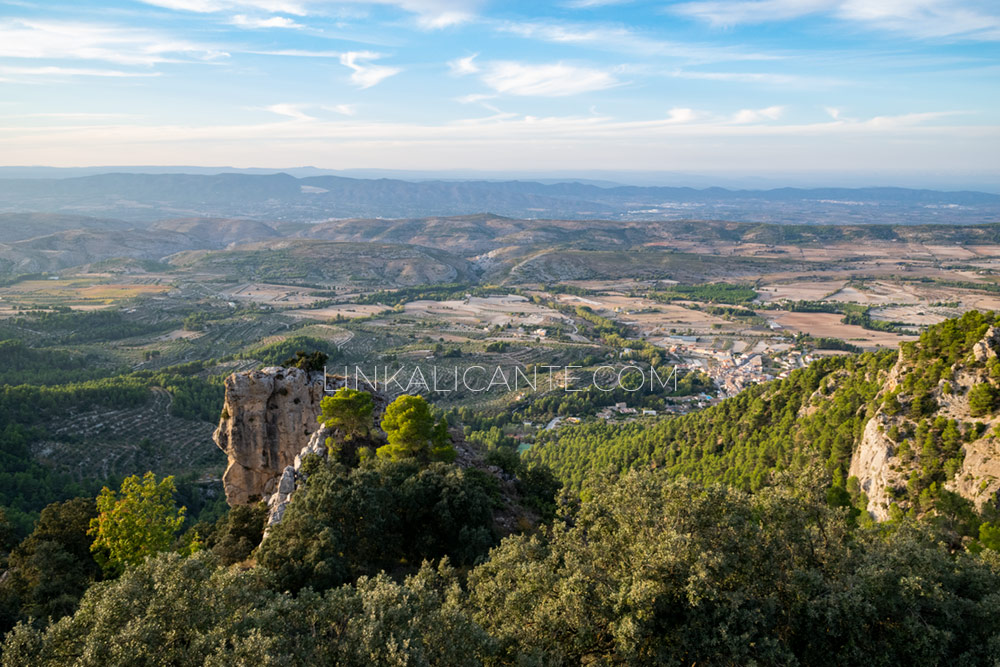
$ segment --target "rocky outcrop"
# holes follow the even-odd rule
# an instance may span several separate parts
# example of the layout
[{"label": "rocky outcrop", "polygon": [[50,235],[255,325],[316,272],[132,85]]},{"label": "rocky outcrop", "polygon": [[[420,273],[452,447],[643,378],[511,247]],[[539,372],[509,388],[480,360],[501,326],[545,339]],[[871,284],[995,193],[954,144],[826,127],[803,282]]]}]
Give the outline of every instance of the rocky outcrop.
[{"label": "rocky outcrop", "polygon": [[[1000,439],[996,436],[1000,415],[972,417],[967,394],[975,384],[989,381],[985,362],[997,357],[1000,350],[1000,328],[990,326],[983,338],[972,346],[972,354],[945,373],[930,394],[937,406],[929,421],[939,417],[955,421],[963,434],[976,433],[963,441],[961,467],[943,484],[946,488],[973,502],[980,509],[987,503],[996,503],[1000,492]],[[884,407],[879,407],[866,425],[851,459],[849,475],[855,478],[868,499],[867,510],[876,520],[886,520],[892,503],[899,503],[905,510],[907,482],[911,474],[921,470],[919,443],[912,443],[913,421],[904,414],[887,414]],[[882,387],[880,399],[897,390],[910,369],[901,354]],[[910,454],[905,461],[898,456],[898,446],[888,435],[893,426],[911,438]],[[975,422],[983,422],[981,430],[973,431]],[[909,397],[900,394],[899,400],[905,403]]]},{"label": "rocky outcrop", "polygon": [[223,478],[227,502],[232,506],[254,502],[270,497],[275,491],[278,479],[309,441],[311,435],[319,429],[320,402],[324,395],[324,374],[320,372],[309,373],[297,368],[270,367],[262,370],[236,373],[225,379],[225,403],[220,423],[213,436],[214,441],[228,456],[228,466]]},{"label": "rocky outcrop", "polygon": [[292,464],[286,467],[278,480],[275,492],[267,499],[268,513],[264,535],[265,539],[271,528],[282,520],[287,507],[301,478],[300,470],[304,459],[311,454],[323,457],[327,456],[326,439],[334,435],[334,431],[322,425],[317,431],[313,433],[308,442],[295,457]]},{"label": "rocky outcrop", "polygon": [[990,326],[983,339],[976,343],[973,348],[973,353],[977,361],[984,361],[988,359],[997,357],[997,350],[1000,349],[1000,330],[993,326]]},{"label": "rocky outcrop", "polygon": [[861,441],[851,460],[849,475],[858,479],[861,490],[867,495],[869,501],[867,507],[870,514],[879,521],[889,518],[889,507],[894,500],[890,491],[900,480],[890,463],[895,453],[895,445],[885,434],[886,418],[880,414],[868,421],[864,429]]}]

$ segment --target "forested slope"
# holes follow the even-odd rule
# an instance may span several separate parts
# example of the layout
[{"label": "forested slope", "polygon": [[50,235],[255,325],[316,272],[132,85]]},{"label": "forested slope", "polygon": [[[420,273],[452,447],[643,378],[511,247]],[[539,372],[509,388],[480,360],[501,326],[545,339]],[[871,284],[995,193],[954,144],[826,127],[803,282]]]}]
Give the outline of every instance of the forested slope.
[{"label": "forested slope", "polygon": [[594,422],[561,429],[540,440],[525,456],[531,461],[546,464],[565,482],[577,488],[590,473],[610,467],[621,469],[644,467],[659,468],[703,482],[721,482],[751,491],[766,485],[771,472],[798,468],[806,462],[821,459],[832,476],[845,477],[853,446],[866,420],[867,412],[896,358],[892,351],[824,359],[791,374],[785,379],[759,385],[705,410],[653,423],[638,421],[622,425]]},{"label": "forested slope", "polygon": [[974,311],[927,329],[915,343],[904,343],[899,350],[824,359],[790,374],[788,378],[759,385],[706,410],[657,422],[637,422],[621,425],[591,422],[545,434],[526,455],[529,461],[547,465],[567,484],[578,489],[588,476],[604,469],[655,468],[704,483],[717,482],[752,491],[769,484],[774,472],[796,472],[816,463],[823,465],[833,495],[885,519],[897,511],[927,512],[968,501],[980,511],[992,510],[1000,484],[1000,470],[993,462],[1000,449],[998,410],[1000,406],[1000,330],[994,328],[995,314]]}]

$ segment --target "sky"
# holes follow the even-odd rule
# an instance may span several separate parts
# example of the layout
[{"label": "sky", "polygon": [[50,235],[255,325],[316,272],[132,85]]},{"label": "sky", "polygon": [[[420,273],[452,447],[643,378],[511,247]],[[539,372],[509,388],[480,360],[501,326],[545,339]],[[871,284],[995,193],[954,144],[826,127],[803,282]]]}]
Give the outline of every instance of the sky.
[{"label": "sky", "polygon": [[467,0],[74,0],[0,0],[0,165],[174,165],[508,171],[610,170],[703,173],[857,172],[893,175],[932,173],[1000,179],[1000,2],[993,0],[565,0],[554,2]]}]

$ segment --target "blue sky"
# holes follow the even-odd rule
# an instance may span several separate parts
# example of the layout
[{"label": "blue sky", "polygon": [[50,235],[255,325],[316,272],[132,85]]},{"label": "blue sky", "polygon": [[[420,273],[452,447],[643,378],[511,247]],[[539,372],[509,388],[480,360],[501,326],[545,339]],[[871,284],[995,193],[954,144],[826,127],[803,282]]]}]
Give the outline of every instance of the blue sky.
[{"label": "blue sky", "polygon": [[0,0],[0,164],[65,166],[177,164],[285,167],[516,170],[648,170],[708,173],[765,171],[999,173],[1000,164],[1000,4],[994,0],[687,0],[683,1],[567,0],[552,3],[474,0],[232,0],[56,1]]}]

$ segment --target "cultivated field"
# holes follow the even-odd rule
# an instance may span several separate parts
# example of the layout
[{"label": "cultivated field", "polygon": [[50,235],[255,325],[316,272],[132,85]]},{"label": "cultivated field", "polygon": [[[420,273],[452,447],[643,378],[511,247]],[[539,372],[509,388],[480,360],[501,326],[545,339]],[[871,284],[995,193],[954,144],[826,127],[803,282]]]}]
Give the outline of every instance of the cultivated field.
[{"label": "cultivated field", "polygon": [[809,313],[776,311],[767,313],[767,319],[775,322],[785,330],[797,333],[807,333],[815,337],[828,337],[846,340],[866,348],[883,347],[895,347],[902,341],[915,340],[917,336],[900,335],[885,332],[871,331],[858,326],[842,324],[842,315],[834,313]]}]

